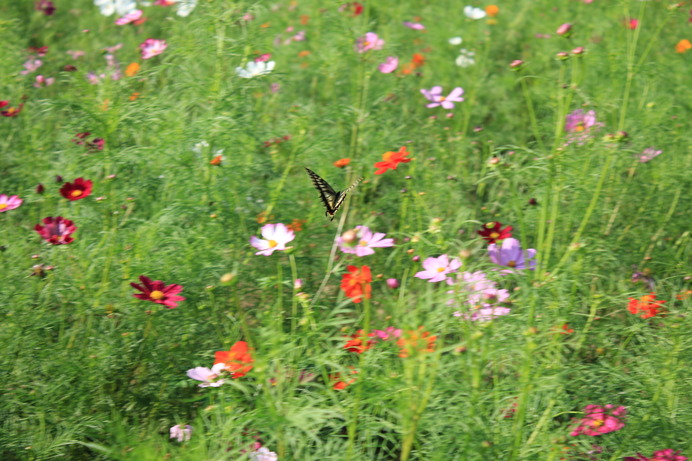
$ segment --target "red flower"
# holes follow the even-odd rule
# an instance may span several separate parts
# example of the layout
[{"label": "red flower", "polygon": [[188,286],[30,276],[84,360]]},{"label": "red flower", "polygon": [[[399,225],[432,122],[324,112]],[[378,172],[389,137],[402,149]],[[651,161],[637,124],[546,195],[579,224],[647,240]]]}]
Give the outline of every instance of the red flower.
[{"label": "red flower", "polygon": [[501,230],[502,224],[499,222],[489,222],[483,226],[483,229],[477,232],[480,236],[490,244],[496,243],[497,241],[512,237],[512,226],[508,226]]},{"label": "red flower", "polygon": [[303,227],[303,225],[308,221],[295,218],[291,223],[286,226],[288,229],[294,232],[298,232],[302,231]]},{"label": "red flower", "polygon": [[229,351],[219,351],[215,352],[215,358],[214,365],[222,363],[226,366],[225,369],[231,373],[233,379],[239,378],[246,375],[253,367],[254,360],[252,356],[252,350],[245,341],[237,341],[230,349]]},{"label": "red flower", "polygon": [[365,338],[369,336],[374,336],[373,332],[367,335],[362,329],[355,334],[350,336],[351,339],[346,343],[343,347],[350,352],[354,352],[360,354],[369,349],[374,342],[373,340],[364,341]]},{"label": "red flower", "polygon": [[350,163],[351,159],[349,158],[343,158],[338,160],[333,163],[335,167],[342,168],[346,167]]},{"label": "red flower", "polygon": [[645,295],[639,300],[633,298],[629,298],[628,309],[631,314],[640,314],[641,319],[647,319],[655,316],[658,314],[662,304],[667,301],[655,300],[655,293],[650,293],[649,295]]},{"label": "red flower", "polygon": [[[20,103],[17,108],[13,107],[9,107],[8,109],[1,111],[0,110],[0,115],[4,116],[5,117],[14,117],[20,114],[24,105],[23,103]],[[0,108],[3,108],[9,105],[9,101],[0,101]]]},{"label": "red flower", "polygon": [[406,157],[411,153],[407,151],[406,146],[402,146],[399,151],[395,152],[387,152],[382,155],[383,161],[381,162],[376,162],[374,165],[375,168],[380,168],[374,173],[377,175],[382,174],[389,169],[395,170],[399,163],[407,163],[411,161],[411,159]]},{"label": "red flower", "polygon": [[37,224],[34,228],[44,240],[54,245],[68,244],[75,240],[70,236],[77,228],[71,220],[67,220],[59,216],[57,217],[45,217],[42,221],[45,226]]},{"label": "red flower", "polygon": [[360,269],[355,266],[348,266],[347,269],[350,273],[342,275],[341,287],[347,296],[351,298],[354,303],[360,303],[364,297],[366,299],[371,299],[371,288],[370,283],[372,280],[371,272],[369,266],[364,265]]},{"label": "red flower", "polygon": [[142,284],[130,283],[132,287],[143,292],[133,294],[133,296],[139,299],[151,301],[158,304],[161,304],[170,309],[177,307],[178,302],[185,300],[185,298],[178,295],[184,288],[180,285],[174,284],[167,286],[161,281],[153,281],[142,274],[139,278]]},{"label": "red flower", "polygon": [[[356,381],[355,377],[347,381],[341,381],[341,373],[336,373],[329,375],[329,381],[333,382],[332,389],[337,390],[342,390],[355,382]],[[356,374],[359,372],[351,366],[351,374]]]},{"label": "red flower", "polygon": [[79,200],[86,197],[90,195],[92,191],[92,186],[93,184],[91,180],[85,180],[80,177],[75,180],[74,183],[67,182],[61,187],[60,192],[61,195],[71,201]]},{"label": "red flower", "polygon": [[436,336],[430,336],[429,332],[424,332],[422,326],[415,330],[410,330],[405,332],[397,342],[397,344],[401,349],[398,357],[406,358],[413,354],[423,352],[429,353],[434,351],[435,346]]}]

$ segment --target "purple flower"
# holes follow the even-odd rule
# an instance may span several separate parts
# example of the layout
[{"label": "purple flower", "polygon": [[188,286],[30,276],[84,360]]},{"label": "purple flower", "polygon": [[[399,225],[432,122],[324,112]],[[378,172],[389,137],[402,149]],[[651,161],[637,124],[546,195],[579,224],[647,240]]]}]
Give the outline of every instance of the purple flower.
[{"label": "purple flower", "polygon": [[391,56],[387,57],[386,61],[378,66],[378,70],[382,73],[386,73],[385,74],[393,72],[398,66],[399,61],[397,57]]},{"label": "purple flower", "polygon": [[535,257],[536,253],[535,249],[522,250],[520,242],[514,238],[508,238],[501,241],[501,248],[495,243],[488,245],[488,254],[491,261],[495,264],[511,268],[510,269],[501,271],[505,273],[512,273],[516,269],[526,269],[526,262],[529,261],[529,269],[533,270],[537,261],[530,261]]},{"label": "purple flower", "polygon": [[374,254],[373,248],[381,248],[394,246],[394,240],[390,238],[384,239],[386,234],[382,233],[373,233],[367,226],[356,226],[353,237],[344,239],[342,235],[336,240],[342,253],[355,254],[359,257]]},{"label": "purple flower", "polygon": [[642,153],[636,156],[638,158],[639,162],[644,163],[648,162],[662,153],[662,150],[657,150],[653,147],[648,147],[650,148],[645,149]]},{"label": "purple flower", "polygon": [[406,27],[416,30],[424,30],[425,28],[424,24],[407,21],[404,21],[403,24]]},{"label": "purple flower", "polygon": [[446,280],[447,274],[456,272],[462,264],[460,260],[453,258],[450,262],[448,255],[444,254],[437,258],[433,257],[427,258],[423,263],[423,268],[426,270],[418,272],[413,276],[422,279],[427,280],[432,283]]},{"label": "purple flower", "polygon": [[442,96],[442,86],[433,86],[430,90],[422,89],[420,90],[424,97],[432,102],[426,105],[429,108],[433,108],[441,105],[445,109],[452,109],[455,107],[453,102],[461,102],[465,100],[461,96],[465,91],[460,87],[455,87],[447,97]]},{"label": "purple flower", "polygon": [[384,40],[380,39],[376,33],[372,32],[365,33],[365,36],[361,37],[356,40],[356,52],[363,53],[370,50],[378,50],[382,48],[384,44]]}]

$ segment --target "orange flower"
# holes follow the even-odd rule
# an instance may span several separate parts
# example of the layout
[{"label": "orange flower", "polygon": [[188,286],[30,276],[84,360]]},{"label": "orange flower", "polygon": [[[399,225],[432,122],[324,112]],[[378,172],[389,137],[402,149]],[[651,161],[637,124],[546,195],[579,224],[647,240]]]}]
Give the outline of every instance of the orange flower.
[{"label": "orange flower", "polygon": [[257,223],[262,224],[268,221],[268,220],[272,220],[274,219],[274,215],[268,215],[267,211],[262,211],[257,215],[256,219]]},{"label": "orange flower", "polygon": [[302,226],[308,221],[304,220],[298,219],[293,219],[292,223],[288,224],[286,227],[294,232],[297,232],[302,231]]},{"label": "orange flower", "polygon": [[216,155],[210,162],[211,165],[215,165],[216,166],[221,165],[221,164],[223,160],[223,155]]},{"label": "orange flower", "polygon": [[633,298],[629,298],[628,309],[631,314],[640,314],[641,319],[647,319],[656,316],[661,308],[661,305],[667,301],[655,300],[655,293],[650,293],[649,295],[645,295],[639,300]]},{"label": "orange flower", "polygon": [[231,373],[233,379],[235,379],[243,376],[252,369],[254,360],[251,354],[253,349],[248,347],[248,344],[244,341],[237,341],[230,349],[229,351],[219,351],[215,352],[215,358],[214,365],[221,363],[225,364],[225,369]]},{"label": "orange flower", "polygon": [[408,75],[412,73],[418,68],[425,64],[425,57],[421,54],[415,52],[410,63],[403,64],[401,73],[404,75]]},{"label": "orange flower", "polygon": [[140,95],[140,93],[138,92],[134,92],[130,95],[129,99],[130,101],[134,101],[138,99]]},{"label": "orange flower", "polygon": [[[341,381],[341,373],[337,373],[329,375],[329,379],[334,383],[332,387],[335,390],[342,390],[354,383],[357,380],[354,378],[348,381]],[[351,366],[351,374],[356,374],[359,372]]]},{"label": "orange flower", "polygon": [[302,58],[305,57],[309,56],[312,53],[308,50],[303,50],[298,53],[298,57]]},{"label": "orange flower", "polygon": [[350,273],[342,275],[341,287],[347,296],[351,298],[354,303],[360,303],[364,297],[366,299],[371,299],[371,289],[370,282],[372,282],[371,272],[369,266],[364,265],[360,269],[355,266],[348,266],[347,269]]},{"label": "orange flower", "polygon": [[369,336],[374,336],[373,332],[367,335],[362,329],[355,334],[350,336],[351,339],[342,347],[350,352],[354,352],[360,354],[369,349],[370,349],[373,342],[372,340],[365,341],[363,340]]},{"label": "orange flower", "polygon": [[415,330],[410,330],[405,332],[397,342],[397,344],[401,349],[399,355],[399,357],[405,358],[420,352],[433,352],[435,347],[436,336],[430,336],[430,332],[424,332],[422,326]]},{"label": "orange flower", "polygon": [[141,68],[140,64],[136,62],[131,62],[127,67],[125,71],[125,75],[128,77],[131,77],[137,74]]},{"label": "orange flower", "polygon": [[307,25],[309,22],[310,16],[308,15],[301,15],[300,17],[300,21],[301,25]]},{"label": "orange flower", "polygon": [[383,161],[381,162],[376,162],[374,165],[375,168],[379,168],[374,174],[378,175],[383,173],[390,169],[395,170],[399,163],[407,163],[411,161],[411,159],[406,157],[411,153],[407,151],[406,146],[402,146],[399,151],[395,152],[390,151],[382,155]]},{"label": "orange flower", "polygon": [[692,49],[692,43],[687,39],[682,39],[676,44],[675,48],[677,53],[683,53],[690,49]]},{"label": "orange flower", "polygon": [[269,23],[264,23],[259,26],[262,28],[268,28],[272,25]]},{"label": "orange flower", "polygon": [[676,295],[676,299],[679,300],[684,300],[692,296],[692,290],[687,290],[685,291],[684,291],[680,294]]},{"label": "orange flower", "polygon": [[343,158],[334,162],[334,166],[339,168],[343,168],[350,164],[351,159],[349,158]]},{"label": "orange flower", "polygon": [[499,12],[499,7],[498,7],[495,5],[488,5],[485,9],[486,12],[488,16],[493,17],[495,17]]}]

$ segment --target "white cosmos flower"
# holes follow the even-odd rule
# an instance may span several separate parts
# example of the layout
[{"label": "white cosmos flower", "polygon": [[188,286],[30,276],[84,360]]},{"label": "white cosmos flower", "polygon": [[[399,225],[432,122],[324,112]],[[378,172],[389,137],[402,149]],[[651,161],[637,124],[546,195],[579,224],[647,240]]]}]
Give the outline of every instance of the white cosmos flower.
[{"label": "white cosmos flower", "polygon": [[476,20],[486,17],[486,13],[483,9],[470,6],[466,6],[464,9],[464,13],[468,18]]},{"label": "white cosmos flower", "polygon": [[449,44],[456,46],[461,44],[463,41],[462,37],[456,36],[457,37],[453,37],[448,40]]},{"label": "white cosmos flower", "polygon": [[183,17],[187,17],[195,8],[197,6],[198,0],[179,0],[178,3],[177,15]]},{"label": "white cosmos flower", "polygon": [[136,9],[137,5],[134,0],[94,0],[95,5],[100,8],[101,12],[104,16],[110,16],[114,13],[117,13],[118,16],[124,16],[132,12]]},{"label": "white cosmos flower", "polygon": [[246,66],[246,68],[241,67],[237,67],[235,71],[238,76],[242,78],[252,78],[260,75],[264,75],[270,73],[274,69],[275,65],[274,61],[263,62],[259,62],[251,61]]},{"label": "white cosmos flower", "polygon": [[463,67],[468,67],[475,64],[475,52],[469,51],[465,49],[461,49],[460,51],[461,55],[457,57],[455,61],[458,66]]}]

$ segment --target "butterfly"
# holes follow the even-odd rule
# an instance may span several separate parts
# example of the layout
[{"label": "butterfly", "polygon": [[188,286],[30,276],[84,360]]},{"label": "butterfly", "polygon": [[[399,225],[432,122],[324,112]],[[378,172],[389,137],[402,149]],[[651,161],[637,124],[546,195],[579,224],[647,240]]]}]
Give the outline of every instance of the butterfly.
[{"label": "butterfly", "polygon": [[305,168],[307,172],[312,180],[315,187],[320,192],[320,197],[326,209],[325,215],[330,217],[330,221],[334,219],[334,215],[343,203],[348,192],[364,179],[361,177],[345,190],[340,192],[335,191],[327,182],[311,170],[307,168]]}]

